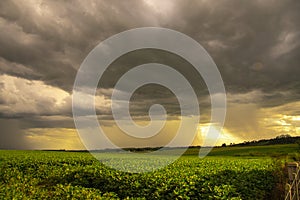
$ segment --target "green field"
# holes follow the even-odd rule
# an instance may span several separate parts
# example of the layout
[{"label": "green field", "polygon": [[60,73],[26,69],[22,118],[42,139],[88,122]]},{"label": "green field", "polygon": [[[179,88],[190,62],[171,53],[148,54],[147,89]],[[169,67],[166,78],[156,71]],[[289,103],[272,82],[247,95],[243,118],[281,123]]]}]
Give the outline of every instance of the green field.
[{"label": "green field", "polygon": [[[283,163],[288,159],[288,155],[293,156],[298,150],[296,145],[272,145],[274,146],[250,147],[235,147],[215,148],[205,159],[200,159],[196,148],[188,150],[186,154],[172,164],[162,169],[146,173],[130,173],[118,171],[110,168],[99,162],[87,152],[29,151],[0,151],[0,199],[277,199],[283,192],[281,187]],[[136,164],[134,159],[131,164],[135,167],[145,167],[144,165]],[[121,160],[126,158],[119,155]],[[111,156],[106,153],[107,159]],[[124,163],[118,161],[119,165]]]},{"label": "green field", "polygon": [[[299,145],[297,144],[279,144],[277,145],[256,146],[236,147],[220,147],[212,149],[212,150],[209,154],[209,156],[227,156],[248,157],[253,157],[251,156],[259,157],[263,156],[272,157],[286,157],[287,155],[294,156],[291,154],[293,154],[299,150]],[[187,155],[194,155],[198,153],[199,149],[195,148],[194,149],[190,149],[184,154]]]}]

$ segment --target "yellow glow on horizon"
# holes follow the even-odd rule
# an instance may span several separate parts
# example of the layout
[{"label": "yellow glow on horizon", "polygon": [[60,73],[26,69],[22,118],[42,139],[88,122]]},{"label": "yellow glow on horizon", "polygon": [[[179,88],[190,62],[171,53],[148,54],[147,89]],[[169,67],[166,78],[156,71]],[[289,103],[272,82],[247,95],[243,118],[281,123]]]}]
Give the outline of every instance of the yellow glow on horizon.
[{"label": "yellow glow on horizon", "polygon": [[273,127],[274,131],[278,132],[278,134],[288,134],[294,136],[299,136],[300,132],[300,123],[299,125],[300,120],[300,116],[296,115],[282,115],[278,114],[280,115],[275,115],[275,116],[271,118],[267,118],[267,124],[273,124]]},{"label": "yellow glow on horizon", "polygon": [[[206,140],[208,145],[206,146],[219,146],[223,144],[224,143],[228,144],[233,143],[239,143],[243,141],[239,138],[230,133],[229,131],[224,128],[223,127],[220,131],[218,127],[213,124],[207,123],[209,124],[199,124],[197,130],[198,128],[198,133],[197,135],[199,143],[201,143],[197,145],[203,145],[204,141],[205,140]],[[210,128],[210,133],[209,131]]]},{"label": "yellow glow on horizon", "polygon": [[293,116],[292,119],[294,121],[300,121],[300,116]]},{"label": "yellow glow on horizon", "polygon": [[[32,128],[25,131],[27,141],[34,149],[85,149],[80,140],[76,132],[76,129],[62,128]],[[180,124],[180,120],[168,120],[165,126],[160,133],[155,136],[142,141],[128,138],[126,135],[122,135],[120,130],[115,126],[108,125],[103,127],[106,133],[109,133],[109,137],[117,146],[124,147],[128,147],[163,146],[169,142],[175,135],[172,133],[176,133]],[[246,140],[252,140],[241,137],[244,136],[239,132],[230,132],[233,130],[223,127],[221,131],[217,125],[210,123],[206,123],[204,124],[198,124],[194,142],[190,145],[211,146],[221,146],[224,142],[228,145],[231,143],[240,143]],[[274,131],[274,134],[268,138],[270,138],[282,134],[289,134],[293,136],[296,136],[300,134],[299,120],[300,116],[277,115],[274,117],[266,118],[262,118],[262,122],[264,122],[266,126],[269,124],[269,131]],[[141,125],[147,125],[148,121],[140,120]],[[266,139],[269,137],[261,137],[260,139]],[[180,142],[177,146],[183,145]],[[238,134],[240,134],[240,138]]]},{"label": "yellow glow on horizon", "polygon": [[300,121],[300,116],[293,116],[285,115],[284,114],[283,119],[285,119],[293,121]]},{"label": "yellow glow on horizon", "polygon": [[64,128],[30,128],[32,129],[27,129],[25,133],[26,135],[25,137],[30,145],[35,149],[65,149],[69,150],[80,149],[85,149],[80,140],[80,139],[77,134],[76,129]]},{"label": "yellow glow on horizon", "polygon": [[279,125],[284,126],[291,126],[291,124],[286,122],[285,120],[281,119],[274,121],[277,122]]}]

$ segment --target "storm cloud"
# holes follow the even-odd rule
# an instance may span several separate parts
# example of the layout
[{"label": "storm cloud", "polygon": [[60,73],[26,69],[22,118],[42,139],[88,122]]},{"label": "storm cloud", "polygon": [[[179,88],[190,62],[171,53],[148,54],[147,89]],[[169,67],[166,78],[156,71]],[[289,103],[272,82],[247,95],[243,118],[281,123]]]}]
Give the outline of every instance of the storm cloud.
[{"label": "storm cloud", "polygon": [[[58,131],[50,137],[46,130],[64,130],[74,129],[72,118],[72,89],[77,71],[88,53],[100,42],[113,35],[126,30],[141,27],[163,27],[182,32],[199,42],[208,52],[216,63],[224,82],[228,100],[228,116],[226,120],[225,127],[231,134],[246,140],[272,137],[285,131],[279,127],[285,122],[293,135],[299,134],[298,118],[300,111],[300,68],[299,64],[300,52],[300,2],[296,0],[281,1],[277,0],[265,0],[241,1],[231,0],[213,1],[201,0],[173,1],[169,0],[97,1],[90,0],[86,1],[30,1],[4,0],[0,3],[0,95],[0,148],[42,148],[42,145],[35,146],[27,136],[43,138],[58,137]],[[201,122],[208,123],[210,115],[210,97],[202,78],[187,61],[171,53],[150,49],[127,53],[112,63],[101,79],[97,90],[96,103],[98,118],[108,127],[113,127],[110,105],[110,99],[114,85],[122,75],[135,66],[151,62],[156,62],[171,66],[184,75],[192,85],[197,95],[202,115]],[[164,105],[171,119],[175,119],[180,113],[177,99],[169,90],[156,85],[142,87],[133,95],[130,112],[137,121],[148,121],[148,110],[153,103],[160,103]],[[67,131],[68,139],[76,132]]]}]

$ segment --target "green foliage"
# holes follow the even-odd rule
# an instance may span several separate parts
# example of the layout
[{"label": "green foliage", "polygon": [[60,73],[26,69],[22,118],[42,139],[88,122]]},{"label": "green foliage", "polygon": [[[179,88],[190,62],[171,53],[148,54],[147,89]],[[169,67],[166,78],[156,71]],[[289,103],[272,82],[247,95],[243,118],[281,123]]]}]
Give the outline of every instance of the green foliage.
[{"label": "green foliage", "polygon": [[296,162],[300,161],[300,153],[295,153],[297,152],[293,153],[290,153],[288,156],[288,158],[292,161],[298,161]]},{"label": "green foliage", "polygon": [[299,138],[296,142],[296,143],[298,147],[299,152],[300,150],[300,140]]},{"label": "green foliage", "polygon": [[228,157],[229,158],[209,158],[201,159],[197,157],[185,156],[163,169],[148,173],[137,174],[121,172],[107,167],[99,162],[87,153],[55,152],[25,151],[0,151],[0,199],[117,199],[226,199],[267,199],[274,188],[277,180],[274,175],[278,167],[271,159],[244,159]]},{"label": "green foliage", "polygon": [[[233,156],[246,157],[244,156],[251,157],[286,157],[288,154],[293,153],[298,151],[298,145],[296,144],[282,144],[280,145],[272,145],[258,146],[232,147],[228,146],[225,148],[214,148],[209,154],[209,156]],[[194,153],[200,150],[198,149],[194,149],[195,152],[191,152],[191,154],[196,154]]]}]

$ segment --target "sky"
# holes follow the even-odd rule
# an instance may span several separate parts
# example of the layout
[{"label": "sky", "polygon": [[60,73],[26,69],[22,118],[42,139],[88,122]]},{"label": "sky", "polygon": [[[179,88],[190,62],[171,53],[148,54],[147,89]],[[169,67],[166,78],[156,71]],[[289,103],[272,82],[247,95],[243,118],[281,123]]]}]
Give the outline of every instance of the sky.
[{"label": "sky", "polygon": [[[299,64],[300,52],[300,0],[254,0],[250,1],[228,0],[215,1],[201,0],[137,0],[119,1],[89,0],[85,1],[1,0],[0,6],[0,149],[85,149],[75,129],[72,112],[72,90],[78,68],[91,50],[102,41],[120,32],[135,28],[146,27],[163,27],[184,33],[201,44],[212,57],[218,68],[224,82],[227,98],[227,110],[225,123],[217,144],[232,143],[269,138],[284,134],[300,137],[300,68]],[[172,92],[166,88],[156,85],[147,85],[140,88],[133,94],[130,104],[130,112],[133,118],[138,124],[145,125],[149,122],[148,109],[155,103],[163,104],[168,114],[167,122],[159,134],[145,140],[136,140],[125,135],[116,126],[111,113],[111,96],[114,86],[123,73],[135,66],[149,62],[163,63],[176,69],[186,77],[193,87],[198,98],[201,116],[192,145],[202,145],[208,126],[214,126],[210,121],[210,97],[203,79],[195,73],[188,62],[171,53],[148,49],[144,49],[123,55],[112,63],[102,77],[98,86],[95,101],[98,120],[110,139],[119,147],[140,146],[163,146],[173,138],[180,121],[178,101]]]}]

